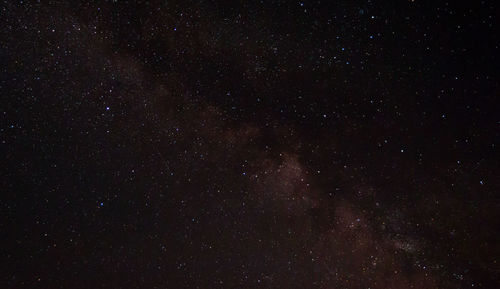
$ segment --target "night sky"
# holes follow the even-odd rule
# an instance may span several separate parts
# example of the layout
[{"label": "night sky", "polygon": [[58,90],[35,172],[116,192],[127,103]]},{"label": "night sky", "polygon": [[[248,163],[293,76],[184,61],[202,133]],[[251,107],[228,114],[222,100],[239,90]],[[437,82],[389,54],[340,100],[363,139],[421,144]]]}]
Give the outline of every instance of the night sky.
[{"label": "night sky", "polygon": [[500,105],[499,101],[497,12],[495,1],[234,1],[56,1],[3,1],[0,5],[0,288],[333,288],[395,289],[416,288],[500,288]]}]

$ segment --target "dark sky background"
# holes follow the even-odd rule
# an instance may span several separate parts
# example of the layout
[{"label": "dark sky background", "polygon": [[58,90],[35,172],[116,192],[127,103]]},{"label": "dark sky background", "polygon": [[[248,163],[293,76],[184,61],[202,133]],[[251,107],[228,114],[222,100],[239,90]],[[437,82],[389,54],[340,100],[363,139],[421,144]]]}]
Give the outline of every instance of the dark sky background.
[{"label": "dark sky background", "polygon": [[430,288],[500,288],[499,106],[497,12],[495,1],[170,1],[6,1],[0,3],[0,237],[0,288],[360,288],[383,289]]}]

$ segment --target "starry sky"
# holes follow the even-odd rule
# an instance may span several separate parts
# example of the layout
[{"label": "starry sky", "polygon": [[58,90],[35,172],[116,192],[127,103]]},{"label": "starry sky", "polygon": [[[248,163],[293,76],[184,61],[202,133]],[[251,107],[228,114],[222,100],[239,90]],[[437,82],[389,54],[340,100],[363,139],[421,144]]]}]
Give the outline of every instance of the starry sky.
[{"label": "starry sky", "polygon": [[304,1],[275,0],[249,1],[44,1],[3,1],[0,5],[0,215],[0,288],[365,288],[376,289],[435,288],[500,288],[499,106],[497,12],[495,1]]}]

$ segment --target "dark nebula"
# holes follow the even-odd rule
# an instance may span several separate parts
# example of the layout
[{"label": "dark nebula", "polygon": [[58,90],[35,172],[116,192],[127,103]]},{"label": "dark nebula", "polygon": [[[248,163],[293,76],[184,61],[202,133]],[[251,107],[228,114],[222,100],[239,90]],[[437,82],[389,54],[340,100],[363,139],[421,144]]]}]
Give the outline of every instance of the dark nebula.
[{"label": "dark nebula", "polygon": [[500,288],[500,183],[499,170],[500,110],[498,72],[497,4],[493,1],[209,1],[38,1],[3,1],[0,5],[0,171],[1,288],[350,288],[393,289],[416,288]]}]

